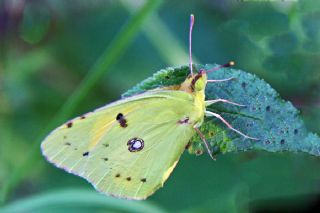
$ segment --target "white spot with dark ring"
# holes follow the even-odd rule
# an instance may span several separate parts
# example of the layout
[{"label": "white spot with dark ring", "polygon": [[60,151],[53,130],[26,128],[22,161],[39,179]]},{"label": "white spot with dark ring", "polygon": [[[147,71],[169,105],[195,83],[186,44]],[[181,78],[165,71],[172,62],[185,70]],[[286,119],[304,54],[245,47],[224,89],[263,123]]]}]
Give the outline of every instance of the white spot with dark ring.
[{"label": "white spot with dark ring", "polygon": [[128,146],[128,150],[131,152],[136,152],[142,150],[144,146],[144,143],[143,139],[135,137],[135,138],[130,139],[127,143]]}]

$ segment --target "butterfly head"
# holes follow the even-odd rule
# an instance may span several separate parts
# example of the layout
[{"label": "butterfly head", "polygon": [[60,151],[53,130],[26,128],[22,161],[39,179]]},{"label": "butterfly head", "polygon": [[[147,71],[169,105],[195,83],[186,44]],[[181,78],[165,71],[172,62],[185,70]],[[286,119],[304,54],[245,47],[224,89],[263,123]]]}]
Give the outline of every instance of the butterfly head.
[{"label": "butterfly head", "polygon": [[192,74],[192,78],[190,86],[194,92],[198,92],[204,90],[205,90],[205,89],[207,82],[207,75],[205,70],[201,69],[197,74],[193,75]]}]

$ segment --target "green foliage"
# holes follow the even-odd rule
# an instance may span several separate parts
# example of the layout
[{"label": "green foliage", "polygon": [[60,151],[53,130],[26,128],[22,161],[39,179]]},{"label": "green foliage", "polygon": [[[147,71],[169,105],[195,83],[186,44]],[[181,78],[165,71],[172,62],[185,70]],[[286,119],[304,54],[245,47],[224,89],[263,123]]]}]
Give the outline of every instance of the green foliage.
[{"label": "green foliage", "polygon": [[[305,152],[316,156],[320,156],[320,139],[317,135],[308,132],[298,112],[291,103],[285,101],[280,98],[278,93],[268,84],[254,75],[236,69],[223,68],[208,75],[208,79],[220,79],[235,78],[229,82],[211,83],[207,84],[206,95],[207,100],[212,100],[221,98],[245,105],[245,107],[239,107],[224,103],[222,104],[218,103],[208,107],[209,110],[219,113],[235,128],[252,137],[258,138],[258,141],[247,139],[238,134],[233,132],[216,118],[206,118],[201,130],[205,134],[208,141],[212,146],[215,153],[235,152],[253,150],[263,150],[271,152],[281,152],[285,151],[294,152]],[[189,68],[185,66],[177,68],[167,68],[156,73],[151,77],[134,87],[123,95],[124,97],[159,87],[181,84],[189,73]],[[219,65],[196,65],[197,70],[203,69],[209,70]],[[197,135],[193,140],[197,143],[202,143]],[[220,126],[217,129],[216,125]]]},{"label": "green foliage", "polygon": [[43,39],[48,32],[50,24],[51,18],[49,13],[48,8],[32,8],[37,6],[36,4],[29,4],[31,5],[26,5],[25,9],[24,7],[23,19],[22,23],[20,27],[21,35],[22,39],[27,42],[33,44],[37,43]]},{"label": "green foliage", "polygon": [[[72,96],[67,100],[65,104],[51,122],[48,126],[48,128],[52,128],[52,126],[56,125],[69,117],[72,112],[93,88],[96,83],[97,83],[110,67],[112,65],[117,61],[124,51],[129,45],[132,40],[137,33],[139,28],[151,12],[156,9],[159,5],[160,1],[156,0],[157,1],[151,1],[147,3],[134,15],[131,18],[111,43],[102,54],[101,56],[93,66],[92,68],[85,77]],[[30,151],[29,158],[23,163],[12,173],[10,177],[1,189],[0,194],[0,202],[5,200],[7,195],[11,188],[18,183],[20,179],[24,176],[37,160],[39,156],[38,141],[32,144]],[[42,139],[42,135],[38,138]]]},{"label": "green foliage", "polygon": [[28,213],[44,213],[42,212],[50,213],[59,212],[63,213],[80,212],[104,212],[108,211],[117,212],[138,212],[136,213],[145,212],[162,213],[166,211],[149,202],[140,203],[138,202],[132,202],[104,196],[91,190],[71,189],[69,190],[63,190],[40,194],[21,201],[18,201],[11,204],[0,210],[1,213],[19,213],[23,212]]},{"label": "green foliage", "polygon": [[[188,37],[189,13],[195,13],[195,22],[193,38],[193,57],[199,59],[197,63],[236,61],[237,67],[263,78],[286,100],[290,100],[299,110],[308,130],[320,133],[319,87],[320,77],[318,70],[320,53],[319,20],[320,3],[313,0],[306,0],[278,2],[242,1],[189,1],[185,5],[178,1],[162,1],[161,7],[151,10],[142,23],[134,25],[127,42],[117,42],[125,49],[120,51],[109,48],[110,53],[104,55],[107,62],[106,76],[99,75],[87,91],[70,109],[59,118],[56,113],[77,89],[89,70],[117,37],[123,37],[123,25],[130,16],[135,16],[142,7],[134,1],[89,1],[85,0],[69,1],[0,1],[0,189],[6,199],[0,203],[6,207],[40,196],[45,198],[48,191],[67,188],[92,188],[88,183],[75,176],[54,168],[41,157],[39,147],[42,133],[49,133],[48,124],[54,127],[60,123],[118,99],[120,94],[161,68],[188,63]],[[254,212],[259,206],[257,202],[265,208],[297,210],[310,203],[319,192],[320,173],[319,168],[319,158],[308,154],[285,152],[278,153],[249,151],[236,153],[251,145],[246,140],[242,147],[233,145],[231,138],[238,137],[217,120],[204,123],[203,127],[222,133],[214,142],[219,146],[213,149],[214,153],[232,151],[217,157],[217,161],[211,161],[208,155],[196,156],[184,154],[175,170],[163,188],[147,200],[169,211],[194,212]],[[238,116],[229,113],[243,112],[248,109],[220,104],[211,109],[223,114],[231,123]],[[214,88],[239,86],[238,79],[225,83],[211,84]],[[278,149],[278,143],[257,147],[255,149]],[[83,201],[83,193],[72,193],[74,200]],[[194,143],[193,152],[204,149],[201,143]],[[236,70],[226,71],[226,75],[242,74]],[[224,97],[230,97],[235,101],[243,102],[238,97],[218,95]],[[51,194],[57,199],[63,192]],[[310,140],[305,137],[304,141],[297,141],[298,145]],[[239,126],[246,134],[247,126]],[[260,117],[266,113],[256,110]],[[100,204],[92,201],[97,207],[100,212]],[[184,73],[176,78],[184,80]],[[290,105],[284,102],[276,107]],[[224,71],[220,71],[214,74],[224,75]],[[69,209],[76,206],[71,201]],[[162,83],[172,84],[173,80]],[[104,198],[92,197],[98,200]]]}]

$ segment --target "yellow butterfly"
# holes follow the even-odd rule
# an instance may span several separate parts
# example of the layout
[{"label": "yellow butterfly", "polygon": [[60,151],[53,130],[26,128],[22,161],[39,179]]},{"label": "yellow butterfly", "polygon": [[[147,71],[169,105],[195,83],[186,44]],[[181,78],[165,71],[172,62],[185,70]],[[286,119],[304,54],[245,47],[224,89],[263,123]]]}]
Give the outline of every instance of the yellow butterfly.
[{"label": "yellow butterfly", "polygon": [[[219,102],[225,102],[231,104],[240,105],[223,99],[205,101],[205,90],[207,82],[225,81],[230,79],[214,80],[207,80],[207,73],[212,71],[200,70],[197,74],[193,73],[191,50],[191,36],[194,18],[191,14],[189,54],[190,58],[190,74],[182,84],[172,87],[160,88],[114,102],[85,115],[76,118],[59,127],[49,134],[41,144],[42,152],[48,161],[69,172],[80,176],[86,179],[99,191],[105,194],[128,199],[145,199],[163,185],[173,170],[190,139],[198,133],[207,148],[209,155],[213,158],[209,147],[203,135],[198,128],[203,122],[205,116],[213,116],[218,118],[230,128],[245,137],[250,138],[234,128],[218,114],[206,110],[206,106]],[[232,66],[234,62],[230,62],[222,67]],[[221,68],[221,66],[213,70]]]}]

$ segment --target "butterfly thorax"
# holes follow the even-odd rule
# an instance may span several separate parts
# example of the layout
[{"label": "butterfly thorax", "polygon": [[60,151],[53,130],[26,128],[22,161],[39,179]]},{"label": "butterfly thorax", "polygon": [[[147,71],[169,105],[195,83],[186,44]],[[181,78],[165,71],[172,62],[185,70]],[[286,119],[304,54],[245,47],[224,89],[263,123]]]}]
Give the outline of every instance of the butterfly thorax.
[{"label": "butterfly thorax", "polygon": [[193,95],[194,97],[194,103],[196,110],[191,114],[192,118],[190,119],[195,121],[195,126],[197,127],[201,125],[203,121],[204,117],[205,105],[205,89],[207,81],[207,76],[205,72],[204,71],[200,71],[199,73],[193,75],[189,75],[186,79],[181,85],[179,89],[179,90],[184,91]]}]

